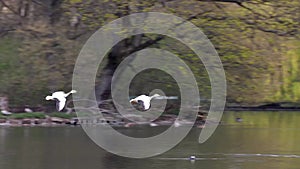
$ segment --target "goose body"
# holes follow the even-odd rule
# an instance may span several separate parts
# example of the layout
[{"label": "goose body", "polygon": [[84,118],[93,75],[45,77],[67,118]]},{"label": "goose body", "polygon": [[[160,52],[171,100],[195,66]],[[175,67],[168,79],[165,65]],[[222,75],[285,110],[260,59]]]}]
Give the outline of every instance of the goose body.
[{"label": "goose body", "polygon": [[155,94],[152,96],[141,95],[135,98],[130,100],[130,103],[133,104],[142,104],[144,109],[144,110],[148,110],[150,108],[151,104],[151,100],[156,97],[158,97],[161,95]]},{"label": "goose body", "polygon": [[152,122],[148,124],[152,127],[154,127],[158,126],[158,124],[153,122]]},{"label": "goose body", "polygon": [[58,111],[64,110],[62,109],[64,108],[66,103],[66,99],[70,94],[75,93],[76,93],[76,90],[71,90],[70,92],[66,93],[62,91],[59,91],[55,92],[51,95],[50,96],[46,96],[46,98],[44,99],[49,100],[56,100],[56,106]]},{"label": "goose body", "polygon": [[174,123],[174,127],[180,127],[182,125],[179,121],[175,121]]},{"label": "goose body", "polygon": [[6,110],[1,110],[1,113],[4,115],[11,115],[12,113]]},{"label": "goose body", "polygon": [[29,108],[25,108],[24,110],[26,113],[30,113],[34,111]]}]

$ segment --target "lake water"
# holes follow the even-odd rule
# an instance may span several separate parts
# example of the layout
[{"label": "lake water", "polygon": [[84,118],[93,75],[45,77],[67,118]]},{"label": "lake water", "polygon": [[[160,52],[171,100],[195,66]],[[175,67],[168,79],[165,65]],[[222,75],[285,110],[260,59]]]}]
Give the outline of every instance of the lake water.
[{"label": "lake water", "polygon": [[[105,151],[92,142],[80,127],[0,127],[0,169],[140,169],[150,169],[154,168],[167,169],[184,169],[188,168],[219,169],[300,169],[300,112],[229,112],[223,114],[222,123],[213,135],[207,142],[200,144],[197,141],[201,129],[195,127],[181,143],[171,150],[159,156],[146,159],[131,159],[114,155]],[[141,128],[126,128],[121,130],[128,130],[128,132],[142,131],[146,133],[155,130],[161,130],[161,128],[149,127]],[[194,162],[186,160],[191,155],[195,155],[198,159]],[[236,118],[241,118],[243,122],[236,122]]]}]

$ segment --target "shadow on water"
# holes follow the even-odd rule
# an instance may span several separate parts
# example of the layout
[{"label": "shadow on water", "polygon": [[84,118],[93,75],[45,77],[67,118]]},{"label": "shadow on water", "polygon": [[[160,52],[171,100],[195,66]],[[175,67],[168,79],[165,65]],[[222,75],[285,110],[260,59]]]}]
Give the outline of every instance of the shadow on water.
[{"label": "shadow on water", "polygon": [[[7,169],[80,169],[84,168],[93,169],[124,169],[141,168],[146,169],[159,168],[163,169],[202,168],[231,169],[243,168],[244,169],[259,169],[263,168],[282,169],[295,169],[300,167],[300,113],[296,112],[229,112],[223,114],[222,123],[213,135],[207,142],[200,144],[197,141],[201,129],[195,128],[188,135],[181,143],[171,150],[159,156],[146,159],[131,159],[114,155],[103,150],[90,140],[80,127],[54,127],[50,128],[42,127],[0,127],[0,168]],[[153,133],[153,129],[163,131],[162,129],[149,127],[142,130],[147,133]],[[196,160],[192,162],[188,159],[192,155],[196,155]],[[126,132],[134,132],[135,128],[128,128]],[[243,119],[240,121],[235,120],[237,117]]]}]

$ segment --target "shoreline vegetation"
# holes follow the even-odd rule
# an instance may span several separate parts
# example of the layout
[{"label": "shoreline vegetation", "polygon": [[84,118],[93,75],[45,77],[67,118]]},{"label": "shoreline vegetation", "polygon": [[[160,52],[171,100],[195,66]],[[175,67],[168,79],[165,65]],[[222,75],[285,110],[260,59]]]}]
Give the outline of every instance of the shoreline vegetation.
[{"label": "shoreline vegetation", "polygon": [[[177,116],[173,114],[168,114],[160,116],[159,118],[153,121],[149,122],[134,122],[122,117],[111,115],[106,115],[103,117],[95,117],[89,118],[79,117],[74,113],[70,114],[60,113],[51,113],[35,112],[30,113],[16,113],[9,115],[0,115],[0,126],[11,126],[15,127],[30,126],[42,126],[46,127],[65,126],[69,125],[73,126],[82,125],[110,125],[114,127],[130,127],[135,126],[148,125],[152,127],[156,126],[171,125],[175,122]],[[198,126],[204,125],[207,114],[206,112],[199,112],[195,123],[187,120],[180,120],[176,125],[180,126],[185,125],[193,125]],[[142,118],[141,116],[136,118]]]},{"label": "shoreline vegetation", "polygon": [[[157,119],[151,122],[147,122],[139,123],[130,121],[117,115],[112,114],[104,115],[104,118],[83,118],[77,117],[76,113],[73,112],[69,114],[60,112],[47,113],[41,112],[30,112],[28,113],[14,113],[10,115],[4,115],[0,114],[0,126],[47,126],[45,127],[54,126],[59,126],[74,125],[72,126],[81,125],[95,125],[102,124],[114,126],[124,127],[128,127],[142,125],[158,126],[165,125],[172,125],[178,116],[174,114],[166,114],[161,116]],[[224,111],[286,111],[300,111],[300,107],[293,105],[285,103],[273,103],[256,106],[247,106],[233,105],[225,107]],[[195,126],[201,127],[205,122],[208,112],[207,110],[201,110],[200,108],[196,121]],[[181,121],[182,124],[187,125],[191,125],[190,121]]]},{"label": "shoreline vegetation", "polygon": [[300,106],[296,104],[292,103],[284,102],[280,103],[274,103],[264,104],[256,106],[248,106],[234,105],[225,107],[225,111],[300,111]]},{"label": "shoreline vegetation", "polygon": [[49,126],[68,125],[77,125],[78,119],[77,121],[76,116],[75,114],[55,113],[54,113],[32,112],[28,113],[14,113],[10,115],[0,115],[0,126]]}]

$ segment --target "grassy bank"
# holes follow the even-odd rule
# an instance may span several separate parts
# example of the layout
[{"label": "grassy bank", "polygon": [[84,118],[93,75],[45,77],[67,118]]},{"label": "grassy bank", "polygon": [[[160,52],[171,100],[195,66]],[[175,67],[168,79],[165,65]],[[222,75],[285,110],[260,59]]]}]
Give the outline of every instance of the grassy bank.
[{"label": "grassy bank", "polygon": [[29,118],[40,119],[44,119],[47,117],[45,116],[56,117],[67,119],[70,119],[74,117],[76,117],[76,115],[74,114],[68,114],[56,112],[54,113],[47,114],[40,112],[34,112],[30,113],[18,113],[7,116],[2,115],[1,113],[0,118],[1,119],[22,119]]}]

